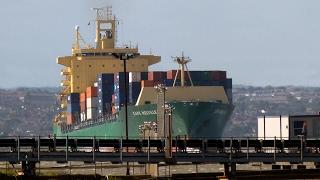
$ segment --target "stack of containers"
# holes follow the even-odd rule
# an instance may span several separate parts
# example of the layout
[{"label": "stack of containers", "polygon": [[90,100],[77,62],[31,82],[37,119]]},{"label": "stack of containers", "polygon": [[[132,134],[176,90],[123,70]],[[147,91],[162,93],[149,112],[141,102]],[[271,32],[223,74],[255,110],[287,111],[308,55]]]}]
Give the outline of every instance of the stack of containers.
[{"label": "stack of containers", "polygon": [[[226,82],[226,71],[189,71],[192,81],[195,86],[223,86],[226,84],[224,83],[229,83],[230,85],[230,82]],[[166,87],[167,86],[171,86],[172,83],[173,85],[174,78],[178,72],[176,84],[178,86],[180,85],[181,73],[179,70],[177,73],[177,70],[169,70],[171,71],[167,71],[167,80],[165,80]],[[191,84],[188,74],[185,71],[185,80],[187,81],[184,83],[188,86],[192,85]]]},{"label": "stack of containers", "polygon": [[[127,72],[125,77],[125,73],[123,72],[117,72],[119,73],[114,73],[114,96],[112,98],[112,102],[114,107],[112,109],[116,110],[114,111],[119,111],[121,106],[125,103],[125,79],[126,77],[128,81],[129,77],[129,73]],[[129,98],[128,101],[129,103]]]},{"label": "stack of containers", "polygon": [[131,104],[135,104],[137,100],[141,90],[141,81],[148,80],[148,72],[130,72],[129,75],[129,98],[128,102]]},{"label": "stack of containers", "polygon": [[68,104],[67,107],[67,124],[69,125],[74,124],[74,123],[79,121],[80,117],[80,94],[78,93],[70,93],[70,94],[67,99]]},{"label": "stack of containers", "polygon": [[211,71],[213,72],[212,75],[212,79],[216,81],[226,80],[226,71]]},{"label": "stack of containers", "polygon": [[154,87],[154,85],[153,81],[149,80],[142,80],[141,83],[141,87]]},{"label": "stack of containers", "polygon": [[94,87],[90,86],[91,87],[87,87],[86,92],[87,97],[86,100],[87,108],[86,112],[87,116],[87,119],[93,119],[97,117],[98,115],[98,108],[97,110],[98,105],[97,88],[98,87]]},{"label": "stack of containers", "polygon": [[114,92],[114,74],[112,73],[106,73],[104,74],[99,74],[97,78],[97,87],[98,105],[98,113],[101,115],[110,114],[112,105],[111,104],[112,100],[112,96]]},{"label": "stack of containers", "polygon": [[129,75],[129,83],[134,82],[140,82],[142,80],[148,80],[148,72],[130,72]]},{"label": "stack of containers", "polygon": [[164,83],[167,77],[167,72],[157,71],[151,71],[149,72],[148,73],[148,80],[153,81],[154,85],[156,85],[160,83]]},{"label": "stack of containers", "polygon": [[87,119],[86,114],[86,93],[84,92],[85,93],[80,93],[80,118],[81,122],[85,121]]},{"label": "stack of containers", "polygon": [[129,103],[131,104],[135,104],[139,96],[141,89],[141,81],[137,82],[133,82],[129,83]]}]

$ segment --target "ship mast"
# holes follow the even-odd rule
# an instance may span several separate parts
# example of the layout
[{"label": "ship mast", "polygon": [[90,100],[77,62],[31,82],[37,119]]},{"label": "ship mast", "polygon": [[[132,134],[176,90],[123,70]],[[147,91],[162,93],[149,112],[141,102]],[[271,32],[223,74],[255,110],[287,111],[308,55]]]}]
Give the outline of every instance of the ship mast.
[{"label": "ship mast", "polygon": [[176,84],[176,82],[179,71],[180,69],[180,73],[181,87],[184,87],[185,85],[185,70],[188,70],[186,71],[189,79],[191,83],[191,86],[193,86],[193,83],[188,69],[187,64],[192,60],[188,57],[185,57],[183,52],[182,51],[182,56],[178,57],[180,56],[172,57],[176,63],[177,62],[179,65],[179,69],[178,69],[176,74],[175,77],[173,85],[173,88]]}]

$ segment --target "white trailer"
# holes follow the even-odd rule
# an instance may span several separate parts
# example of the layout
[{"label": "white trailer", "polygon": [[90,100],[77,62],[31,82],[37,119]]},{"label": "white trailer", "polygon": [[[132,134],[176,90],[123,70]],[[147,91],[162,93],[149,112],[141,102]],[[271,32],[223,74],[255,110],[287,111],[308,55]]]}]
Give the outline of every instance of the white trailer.
[{"label": "white trailer", "polygon": [[258,119],[258,138],[261,139],[269,140],[272,139],[289,139],[289,116],[259,116]]},{"label": "white trailer", "polygon": [[301,136],[311,139],[320,139],[320,115],[295,115],[291,116],[258,116],[258,139],[274,139],[276,136],[276,139],[288,139],[301,138]]}]

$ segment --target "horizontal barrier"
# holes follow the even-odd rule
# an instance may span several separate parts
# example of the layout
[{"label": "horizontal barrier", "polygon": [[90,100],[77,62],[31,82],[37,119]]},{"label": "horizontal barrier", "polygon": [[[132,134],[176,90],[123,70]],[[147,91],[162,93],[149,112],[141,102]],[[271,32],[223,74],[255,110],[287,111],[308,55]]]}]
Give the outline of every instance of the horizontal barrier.
[{"label": "horizontal barrier", "polygon": [[170,162],[220,163],[229,162],[247,163],[252,162],[318,162],[320,157],[320,140],[314,139],[306,139],[302,138],[293,140],[264,140],[245,138],[232,138],[228,139],[224,138],[218,139],[180,139],[177,137],[171,140],[171,148],[165,148],[166,139],[125,139],[121,138],[107,139],[96,137],[77,138],[61,137],[44,138],[40,137],[13,137],[0,138],[0,161],[9,161],[13,162],[24,161],[85,161],[89,162],[102,161],[108,161],[116,163],[130,161],[145,163],[151,162],[155,163],[168,161],[168,157],[164,153],[169,151],[171,153]]}]

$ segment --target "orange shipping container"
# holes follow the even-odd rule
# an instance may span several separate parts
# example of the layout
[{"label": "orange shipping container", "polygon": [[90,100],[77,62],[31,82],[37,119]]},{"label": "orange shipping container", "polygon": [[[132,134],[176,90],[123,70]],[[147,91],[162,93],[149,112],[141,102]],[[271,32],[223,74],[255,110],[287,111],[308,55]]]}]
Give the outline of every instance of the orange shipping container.
[{"label": "orange shipping container", "polygon": [[[171,71],[167,71],[167,79],[174,80],[175,76],[176,76],[177,70],[169,70]],[[178,73],[177,79],[180,79],[181,75],[180,74],[180,70]]]},{"label": "orange shipping container", "polygon": [[154,85],[153,81],[149,80],[142,80],[141,83],[141,87],[153,87]]},{"label": "orange shipping container", "polygon": [[71,125],[75,123],[75,119],[73,115],[71,113],[67,113],[67,124],[70,125]]},{"label": "orange shipping container", "polygon": [[97,97],[97,87],[89,86],[91,87],[87,87],[86,92],[87,99],[88,98],[93,97]]},{"label": "orange shipping container", "polygon": [[151,71],[149,72],[148,73],[148,80],[157,81],[161,81],[165,79],[166,77],[166,72],[156,71]]},{"label": "orange shipping container", "polygon": [[80,111],[82,112],[86,111],[86,101],[82,102],[80,102]]},{"label": "orange shipping container", "polygon": [[86,100],[86,93],[84,92],[85,93],[80,93],[80,102],[85,102]]}]

